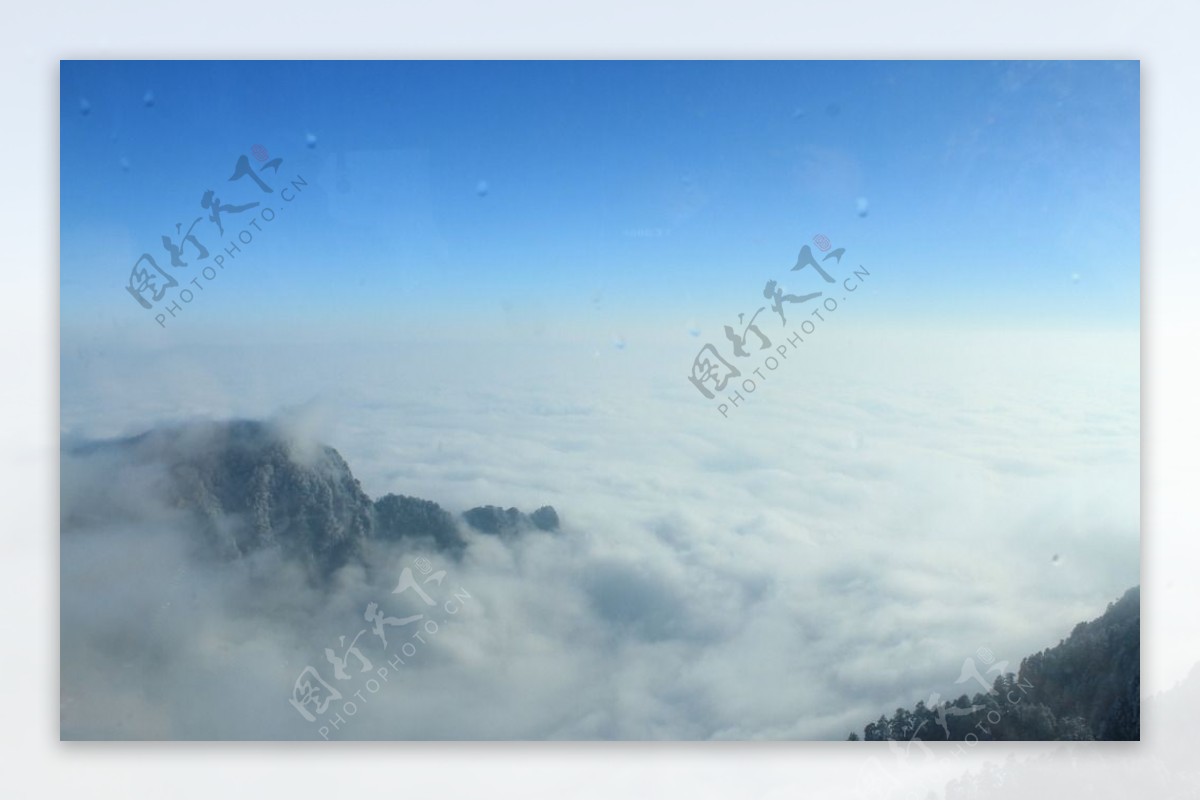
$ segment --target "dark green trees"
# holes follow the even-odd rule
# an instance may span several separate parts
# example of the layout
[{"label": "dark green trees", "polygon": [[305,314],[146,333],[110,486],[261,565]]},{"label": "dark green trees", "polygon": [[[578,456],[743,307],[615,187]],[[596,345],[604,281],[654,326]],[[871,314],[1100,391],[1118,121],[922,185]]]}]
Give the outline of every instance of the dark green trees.
[{"label": "dark green trees", "polygon": [[1140,738],[1140,615],[1139,588],[1134,587],[1115,603],[1110,603],[1104,615],[1094,621],[1078,624],[1067,639],[1051,648],[1023,659],[1018,673],[996,676],[991,691],[928,707],[919,701],[913,710],[898,709],[891,718],[884,716],[864,727],[864,740],[1026,740],[1136,740]]}]

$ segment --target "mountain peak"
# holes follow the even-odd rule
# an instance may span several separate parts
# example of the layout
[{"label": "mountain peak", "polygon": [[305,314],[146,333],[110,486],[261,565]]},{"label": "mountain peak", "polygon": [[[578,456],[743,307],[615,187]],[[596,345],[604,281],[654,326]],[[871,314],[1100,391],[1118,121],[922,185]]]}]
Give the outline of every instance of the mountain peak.
[{"label": "mountain peak", "polygon": [[[167,506],[194,517],[211,552],[221,558],[240,558],[264,548],[276,548],[303,563],[314,576],[326,576],[353,559],[361,559],[369,540],[402,541],[459,556],[468,545],[456,518],[433,501],[391,493],[373,501],[366,493],[337,449],[292,436],[283,426],[252,420],[194,422],[157,428],[133,437],[64,446],[64,455],[85,464],[96,462],[91,474],[96,489],[91,500],[112,497],[118,486],[144,484],[143,475],[155,477],[146,491],[164,499]],[[556,531],[560,523],[555,509],[545,505],[528,516],[515,508],[486,506],[468,510],[462,518],[477,531],[508,536],[530,529]],[[108,502],[107,517],[121,519],[136,515],[136,503]],[[71,529],[77,520],[64,500],[63,529]],[[84,504],[89,518],[96,518],[96,502]],[[125,480],[113,481],[123,472]]]}]

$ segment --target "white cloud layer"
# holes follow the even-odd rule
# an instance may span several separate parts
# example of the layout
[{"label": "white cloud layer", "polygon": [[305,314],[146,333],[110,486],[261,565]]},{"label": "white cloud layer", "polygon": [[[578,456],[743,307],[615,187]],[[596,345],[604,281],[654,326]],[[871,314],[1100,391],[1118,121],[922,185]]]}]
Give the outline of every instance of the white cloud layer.
[{"label": "white cloud layer", "polygon": [[[821,330],[724,419],[686,380],[699,339],[656,345],[629,332],[624,350],[605,342],[532,343],[510,338],[486,345],[256,346],[126,351],[63,335],[63,438],[123,435],[180,418],[272,417],[338,449],[372,498],[392,491],[434,500],[454,513],[479,504],[556,507],[564,523],[559,534],[534,533],[510,542],[476,534],[462,561],[425,554],[448,573],[442,593],[465,587],[471,598],[333,738],[368,738],[768,738],[839,739],[895,707],[960,693],[958,666],[981,646],[1010,661],[1059,642],[1077,621],[1095,617],[1139,577],[1139,392],[1137,333],[956,334],[854,329],[848,321]],[[173,512],[137,502],[154,477],[79,467],[63,456],[63,518],[127,498],[137,524],[89,523],[64,531],[62,546],[63,735],[72,738],[310,738],[320,736],[287,702],[297,673],[308,663],[329,674],[322,650],[359,631],[367,601],[407,608],[390,590],[416,553],[381,546],[368,573],[349,567],[320,591],[268,553],[236,564],[202,563],[189,551],[189,535]]]}]

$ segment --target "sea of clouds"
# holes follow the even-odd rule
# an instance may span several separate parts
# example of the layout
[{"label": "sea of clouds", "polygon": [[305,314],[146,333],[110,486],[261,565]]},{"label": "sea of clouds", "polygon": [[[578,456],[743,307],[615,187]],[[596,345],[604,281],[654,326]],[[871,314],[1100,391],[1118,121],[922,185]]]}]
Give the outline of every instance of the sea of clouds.
[{"label": "sea of clouds", "polygon": [[[335,446],[373,498],[391,491],[433,500],[455,513],[480,504],[558,509],[563,529],[505,540],[474,533],[463,559],[383,545],[370,554],[370,570],[352,565],[319,588],[269,551],[234,564],[198,560],[185,522],[155,498],[155,477],[89,466],[62,456],[63,519],[62,556],[62,733],[65,738],[280,739],[840,739],[896,707],[978,691],[975,684],[956,684],[964,660],[985,648],[1015,671],[1022,656],[1052,646],[1139,580],[1139,398],[1137,333],[856,328],[850,321],[818,331],[724,418],[687,380],[696,351],[718,331],[674,338],[625,332],[619,343],[507,333],[490,341],[304,344],[300,342],[122,346],[64,332],[62,355],[63,442],[126,435],[185,419],[274,419],[298,440]],[[439,628],[337,727],[305,720],[289,703],[298,674],[310,664],[337,686],[323,652],[363,629],[363,606],[376,600],[394,616],[424,609],[390,590],[419,556],[447,574],[437,585]],[[125,520],[86,517],[106,492],[124,498]],[[374,668],[344,683],[354,689],[389,659],[385,649],[362,649]],[[441,604],[459,590],[470,595],[449,615]]]}]

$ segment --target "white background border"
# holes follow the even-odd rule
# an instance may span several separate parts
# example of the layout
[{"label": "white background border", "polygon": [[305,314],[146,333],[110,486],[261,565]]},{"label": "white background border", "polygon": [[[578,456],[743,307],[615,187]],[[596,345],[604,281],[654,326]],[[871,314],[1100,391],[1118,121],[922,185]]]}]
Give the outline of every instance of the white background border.
[{"label": "white background border", "polygon": [[[1197,421],[1200,177],[1197,171],[1200,2],[900,2],[853,0],[829,3],[739,2],[551,2],[333,3],[207,0],[193,3],[75,2],[5,5],[0,41],[4,186],[0,199],[3,254],[0,488],[8,521],[0,539],[0,595],[4,602],[0,641],[0,707],[3,711],[0,793],[7,796],[248,797],[494,796],[523,798],[628,796],[718,797],[853,796],[863,771],[888,752],[846,743],[599,744],[229,743],[88,744],[58,742],[58,59],[74,58],[1128,58],[1142,61],[1143,335],[1143,693],[1166,691],[1200,661],[1194,614],[1200,599],[1195,580],[1200,427]],[[1190,731],[1162,731],[1144,717],[1142,744],[1096,744],[1100,759],[1146,758],[1174,736],[1194,740]],[[949,776],[914,765],[893,789],[902,794],[942,793]],[[1037,744],[1005,744],[1002,750],[974,752],[961,768],[1046,752]],[[1029,791],[1065,797],[1084,790],[1073,781],[1048,779]],[[1107,789],[1117,796],[1138,793],[1133,779]]]}]

